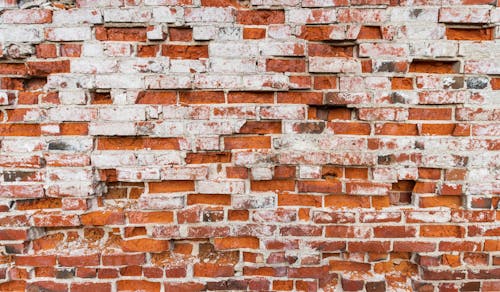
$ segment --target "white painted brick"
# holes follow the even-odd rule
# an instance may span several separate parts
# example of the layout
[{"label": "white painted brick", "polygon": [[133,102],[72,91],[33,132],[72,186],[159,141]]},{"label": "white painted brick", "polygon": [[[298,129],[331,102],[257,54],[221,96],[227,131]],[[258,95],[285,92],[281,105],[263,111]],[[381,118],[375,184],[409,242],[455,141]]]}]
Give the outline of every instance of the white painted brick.
[{"label": "white painted brick", "polygon": [[228,26],[230,27],[220,27],[218,30],[216,38],[217,41],[231,41],[238,40],[242,39],[243,35],[243,32],[241,27],[234,27]]},{"label": "white painted brick", "polygon": [[149,75],[144,77],[145,87],[149,89],[178,89],[191,88],[191,76],[175,75]]},{"label": "white painted brick", "polygon": [[445,35],[445,25],[410,25],[402,27],[398,34],[398,39],[422,40],[436,40],[443,39]]},{"label": "white painted brick", "polygon": [[281,119],[300,120],[305,118],[305,110],[304,106],[300,105],[280,105],[278,106],[262,106],[260,109],[260,117],[263,119]]},{"label": "white painted brick", "polygon": [[86,23],[99,24],[103,22],[101,11],[97,9],[83,8],[78,9],[60,10],[53,11],[52,22],[57,25],[66,24],[73,24]]},{"label": "white painted brick", "polygon": [[0,42],[4,43],[5,42],[16,42],[14,43],[23,42],[39,42],[44,39],[44,35],[38,27],[36,27],[25,25],[14,25],[12,26],[3,26],[0,30]]},{"label": "white painted brick", "polygon": [[132,74],[111,74],[109,75],[98,75],[94,78],[96,78],[96,87],[99,88],[142,88],[143,84],[141,76]]},{"label": "white painted brick", "polygon": [[407,44],[382,43],[364,43],[359,45],[359,53],[361,57],[392,57],[390,56],[397,57],[401,57],[409,55],[409,48]]},{"label": "white painted brick", "polygon": [[193,84],[195,88],[215,89],[232,88],[234,89],[243,87],[242,81],[242,77],[237,75],[209,74],[196,74]]},{"label": "white painted brick", "polygon": [[500,47],[497,43],[493,42],[488,42],[466,41],[460,41],[459,44],[458,55],[473,59],[481,59],[496,58],[500,58]]},{"label": "white painted brick", "polygon": [[71,72],[78,73],[94,74],[113,73],[117,72],[118,66],[116,60],[113,60],[101,58],[80,58],[76,59],[70,59],[70,68]]},{"label": "white painted brick", "polygon": [[185,132],[184,127],[184,122],[180,121],[159,121],[161,122],[157,122],[153,123],[154,127],[151,132],[151,136],[160,137],[177,137],[181,136],[186,133]]},{"label": "white painted brick", "polygon": [[177,9],[168,7],[155,7],[152,11],[152,16],[154,21],[157,22],[168,23],[172,23],[176,22],[176,16],[178,13],[182,13],[182,9],[178,8]]},{"label": "white painted brick", "polygon": [[187,22],[230,22],[234,21],[234,13],[235,13],[233,8],[208,7],[204,7],[202,8],[185,8],[184,13],[184,20]]},{"label": "white painted brick", "polygon": [[115,135],[132,136],[137,134],[136,124],[133,122],[91,122],[89,125],[89,135],[96,135],[113,136]]},{"label": "white painted brick", "polygon": [[410,22],[422,22],[435,23],[438,19],[439,9],[434,7],[430,8],[423,8],[395,7],[389,7],[390,19],[391,22],[401,22],[405,23]]},{"label": "white painted brick", "polygon": [[483,7],[471,7],[464,6],[460,7],[444,7],[440,8],[439,15],[439,22],[454,23],[486,23],[490,21],[490,12],[489,8]]},{"label": "white painted brick", "polygon": [[208,40],[212,40],[216,38],[218,33],[218,29],[216,27],[212,26],[194,26],[193,29],[193,39],[196,40],[204,41]]},{"label": "white painted brick", "polygon": [[195,181],[195,188],[197,192],[204,194],[240,194],[245,192],[245,183],[241,181]]},{"label": "white painted brick", "polygon": [[210,64],[211,72],[232,73],[237,73],[237,72],[241,73],[256,72],[257,68],[256,60],[252,59],[234,59],[214,58],[210,58]]},{"label": "white painted brick", "polygon": [[208,166],[172,166],[170,167],[166,167],[161,169],[161,179],[164,180],[203,180],[207,179],[208,175]]},{"label": "white painted brick", "polygon": [[58,107],[49,109],[48,116],[49,114],[49,119],[56,121],[89,121],[97,117],[97,113],[96,109],[86,108],[88,107],[74,106],[60,106]]},{"label": "white painted brick", "polygon": [[153,154],[151,150],[147,150],[147,151],[139,153],[137,155],[138,164],[147,166],[152,165],[157,165],[161,166],[181,164],[184,160],[183,155],[180,151],[162,151],[158,154],[154,153]]},{"label": "white painted brick", "polygon": [[82,27],[67,27],[47,28],[45,31],[45,35],[47,40],[54,41],[74,41],[91,40],[91,27],[86,27],[80,26]]},{"label": "white painted brick", "polygon": [[292,33],[292,28],[288,25],[269,25],[267,29],[267,33],[269,38],[281,40],[287,40],[291,37]]},{"label": "white painted brick", "polygon": [[453,41],[436,41],[432,42],[422,41],[418,41],[411,44],[411,54],[417,57],[454,57],[457,55],[458,47],[457,42]]},{"label": "white painted brick", "polygon": [[271,180],[273,176],[273,172],[271,168],[269,167],[252,167],[251,170],[252,179],[257,180]]},{"label": "white painted brick", "polygon": [[73,91],[59,91],[59,99],[62,105],[63,104],[70,104],[81,105],[86,104],[87,100],[86,96],[85,91],[81,90],[77,90]]},{"label": "white painted brick", "polygon": [[298,42],[288,41],[286,42],[259,42],[259,49],[260,53],[264,56],[303,56],[305,52],[305,42]]},{"label": "white painted brick", "polygon": [[336,57],[309,57],[309,72],[327,73],[331,72],[332,73],[357,73],[361,72],[361,65],[359,61],[355,59],[344,58]]},{"label": "white painted brick", "polygon": [[104,51],[104,55],[114,57],[117,56],[130,56],[132,53],[132,48],[130,44],[121,42],[116,42],[118,43],[105,43],[103,47]]},{"label": "white painted brick", "polygon": [[145,112],[145,108],[140,106],[128,107],[113,107],[109,106],[107,107],[99,108],[98,113],[98,118],[102,120],[113,121],[142,121],[146,119]]},{"label": "white painted brick", "polygon": [[92,179],[92,172],[90,169],[74,168],[48,168],[46,174],[50,181],[87,181]]},{"label": "white painted brick", "polygon": [[473,61],[466,61],[465,64],[464,69],[464,73],[486,74],[500,74],[500,60],[498,59],[483,59],[485,60]]},{"label": "white painted brick", "polygon": [[256,42],[210,42],[208,46],[209,52],[209,57],[225,57],[223,58],[232,57],[236,57],[240,58],[241,56],[250,57],[258,56],[259,54],[258,46]]},{"label": "white painted brick", "polygon": [[288,12],[288,18],[287,18],[290,23],[298,23],[302,24],[309,23],[316,23],[320,24],[325,23],[334,23],[336,20],[336,15],[337,11],[334,9],[301,9],[295,8],[297,9],[290,9]]},{"label": "white painted brick", "polygon": [[315,165],[303,165],[299,166],[299,177],[305,179],[317,179],[321,178],[321,166]]},{"label": "white painted brick", "polygon": [[243,89],[248,90],[288,90],[289,80],[288,76],[281,74],[274,74],[272,75],[245,75],[242,77]]},{"label": "white painted brick", "polygon": [[125,168],[121,167],[116,169],[117,175],[118,180],[122,181],[135,182],[142,182],[146,180],[160,180],[160,169],[158,168],[147,167],[137,168]]},{"label": "white painted brick", "polygon": [[98,57],[103,56],[104,48],[102,43],[97,43],[85,42],[82,46],[81,52],[82,50],[82,56],[87,57]]},{"label": "white painted brick", "polygon": [[198,135],[225,135],[235,133],[243,125],[244,121],[190,121],[186,123],[186,131],[191,134]]},{"label": "white painted brick", "polygon": [[148,40],[164,40],[166,36],[166,35],[163,30],[163,26],[159,25],[155,25],[152,30],[148,30],[147,32],[147,36]]},{"label": "white painted brick", "polygon": [[104,21],[107,22],[148,22],[151,18],[151,13],[148,9],[142,8],[130,8],[126,9],[120,8],[110,8],[103,10]]},{"label": "white painted brick", "polygon": [[175,59],[171,59],[170,62],[170,69],[169,71],[173,73],[190,73],[194,72],[199,73],[203,73],[207,71],[207,61],[205,60],[187,60]]},{"label": "white painted brick", "polygon": [[180,209],[184,207],[184,202],[185,200],[184,196],[176,196],[170,195],[166,196],[156,195],[150,195],[146,196],[141,196],[139,200],[139,207],[142,209],[161,210],[165,210]]},{"label": "white painted brick", "polygon": [[119,65],[119,71],[123,73],[164,73],[168,71],[169,66],[169,62],[168,58],[160,57],[155,58],[136,58],[138,59],[132,58],[120,60]]},{"label": "white painted brick", "polygon": [[106,151],[101,153],[92,153],[91,157],[92,165],[99,168],[108,168],[124,166],[133,166],[137,165],[137,160],[135,155],[131,152],[125,152],[121,151],[116,153]]}]

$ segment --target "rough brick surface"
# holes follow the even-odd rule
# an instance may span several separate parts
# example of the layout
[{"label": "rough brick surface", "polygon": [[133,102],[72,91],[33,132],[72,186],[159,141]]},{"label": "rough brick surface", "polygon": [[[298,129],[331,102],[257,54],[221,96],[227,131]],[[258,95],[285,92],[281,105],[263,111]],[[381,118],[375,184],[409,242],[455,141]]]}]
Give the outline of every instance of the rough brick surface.
[{"label": "rough brick surface", "polygon": [[197,291],[201,290],[308,291],[500,291],[500,114],[500,2],[493,0],[105,0],[26,1],[0,0],[0,291]]}]

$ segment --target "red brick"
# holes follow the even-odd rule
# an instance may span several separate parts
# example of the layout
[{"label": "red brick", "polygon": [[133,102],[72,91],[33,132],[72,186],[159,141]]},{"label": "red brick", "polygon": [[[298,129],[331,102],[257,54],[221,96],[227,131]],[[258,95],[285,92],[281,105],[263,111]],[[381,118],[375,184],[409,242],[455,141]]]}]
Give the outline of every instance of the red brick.
[{"label": "red brick", "polygon": [[102,261],[103,265],[108,266],[113,266],[134,265],[140,265],[144,263],[146,259],[144,254],[110,254],[108,255],[102,255]]},{"label": "red brick", "polygon": [[259,247],[259,239],[255,237],[228,237],[226,238],[215,238],[214,243],[215,248],[221,250],[232,249],[247,248],[258,249]]},{"label": "red brick", "polygon": [[122,240],[120,244],[121,247],[124,252],[162,252],[166,251],[170,249],[170,242],[167,240],[158,240],[146,238],[136,239]]},{"label": "red brick", "polygon": [[173,181],[153,182],[149,182],[149,192],[152,193],[158,193],[179,192],[194,191],[194,181],[188,181],[176,180],[178,181]]},{"label": "red brick", "polygon": [[43,62],[27,62],[28,74],[34,76],[45,76],[56,73],[66,73],[70,72],[70,62],[66,60],[61,61]]},{"label": "red brick", "polygon": [[269,92],[229,92],[228,95],[228,102],[231,103],[274,103],[274,94]]},{"label": "red brick", "polygon": [[193,59],[208,58],[208,46],[204,45],[162,45],[161,54],[168,57],[176,59]]},{"label": "red brick", "polygon": [[58,261],[59,265],[64,266],[75,267],[96,266],[100,265],[100,255],[98,254],[92,254],[94,255],[76,256],[67,256],[59,255],[58,257]]},{"label": "red brick", "polygon": [[236,15],[236,22],[241,24],[250,25],[260,25],[279,24],[284,23],[285,19],[285,14],[283,10],[239,10]]},{"label": "red brick", "polygon": [[224,264],[202,263],[198,263],[193,265],[193,272],[195,277],[230,277],[234,276],[234,268],[232,265]]},{"label": "red brick", "polygon": [[57,57],[57,48],[55,44],[40,44],[36,46],[36,54],[38,58],[53,58]]},{"label": "red brick", "polygon": [[220,91],[187,91],[179,93],[179,97],[180,103],[185,104],[197,104],[224,103],[224,92]]},{"label": "red brick", "polygon": [[230,205],[231,203],[231,196],[229,195],[217,194],[189,194],[187,198],[187,204],[190,205],[202,204],[211,205]]},{"label": "red brick", "polygon": [[117,282],[117,291],[143,291],[147,292],[160,291],[161,289],[162,283],[160,282],[155,282],[143,280],[120,280],[118,281]]},{"label": "red brick", "polygon": [[305,104],[323,104],[323,94],[318,92],[291,92],[281,93],[281,92],[277,94],[277,102],[280,103]]},{"label": "red brick", "polygon": [[375,134],[378,135],[384,135],[405,136],[409,136],[418,135],[418,131],[417,126],[416,124],[412,124],[392,123],[386,123],[384,124],[380,124],[376,125],[375,130]]},{"label": "red brick", "polygon": [[74,44],[69,43],[65,44],[61,44],[60,47],[60,53],[62,57],[71,57],[73,58],[80,57],[81,53],[81,45],[79,44]]},{"label": "red brick", "polygon": [[243,30],[243,38],[246,39],[261,39],[265,38],[266,34],[266,29],[264,28],[251,28],[245,27]]},{"label": "red brick", "polygon": [[382,35],[380,27],[376,26],[362,26],[358,35],[357,39],[382,39]]},{"label": "red brick", "polygon": [[143,91],[138,94],[136,101],[137,104],[176,104],[177,102],[177,96],[176,92],[170,91]]},{"label": "red brick", "polygon": [[146,32],[147,34],[147,29],[144,27],[110,27],[96,26],[95,29],[96,39],[102,41],[146,41],[147,39]]},{"label": "red brick", "polygon": [[113,225],[124,224],[125,222],[124,214],[122,212],[106,211],[96,211],[80,215],[80,220],[83,225],[93,225],[97,226],[108,225]]},{"label": "red brick", "polygon": [[99,150],[137,150],[141,149],[162,150],[174,150],[179,149],[179,143],[177,138],[151,138],[129,137],[102,137],[97,140]]},{"label": "red brick", "polygon": [[192,41],[192,29],[187,27],[170,27],[168,30],[170,40],[173,41],[180,41],[187,42]]},{"label": "red brick", "polygon": [[305,72],[306,66],[305,60],[299,59],[269,59],[267,60],[266,61],[266,69],[267,71],[276,72]]},{"label": "red brick", "polygon": [[137,56],[140,57],[156,57],[160,49],[160,46],[158,45],[138,45],[137,48]]},{"label": "red brick", "polygon": [[260,191],[273,191],[277,190],[282,191],[293,191],[295,188],[295,181],[291,180],[273,180],[269,181],[251,181],[251,190],[259,192]]},{"label": "red brick", "polygon": [[432,61],[416,60],[411,63],[408,71],[418,73],[428,73],[445,74],[449,74],[458,73],[459,68],[457,66],[455,62],[436,61]]},{"label": "red brick", "polygon": [[446,36],[448,40],[472,40],[476,41],[487,40],[493,40],[493,28],[460,28],[446,27]]},{"label": "red brick", "polygon": [[409,119],[412,120],[450,120],[452,116],[452,109],[450,108],[410,108],[409,111]]}]

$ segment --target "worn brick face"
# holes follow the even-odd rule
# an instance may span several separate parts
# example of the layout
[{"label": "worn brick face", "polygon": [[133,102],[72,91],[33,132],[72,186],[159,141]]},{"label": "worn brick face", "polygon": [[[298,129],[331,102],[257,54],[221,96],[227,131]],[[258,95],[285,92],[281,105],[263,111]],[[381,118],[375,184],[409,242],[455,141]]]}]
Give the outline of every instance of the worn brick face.
[{"label": "worn brick face", "polygon": [[418,1],[374,0],[103,0],[28,1],[0,0],[0,291],[500,291],[500,228],[498,208],[500,197],[500,2],[493,0]]}]

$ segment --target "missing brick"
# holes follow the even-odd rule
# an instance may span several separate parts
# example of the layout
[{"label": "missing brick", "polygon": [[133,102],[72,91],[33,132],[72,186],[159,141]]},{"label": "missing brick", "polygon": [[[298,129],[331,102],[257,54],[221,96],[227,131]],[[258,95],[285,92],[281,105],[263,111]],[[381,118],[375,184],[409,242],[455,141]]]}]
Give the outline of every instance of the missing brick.
[{"label": "missing brick", "polygon": [[330,121],[333,120],[350,120],[352,116],[353,109],[347,107],[343,105],[323,105],[315,106],[313,105],[309,107],[309,119],[316,120]]},{"label": "missing brick", "polygon": [[389,195],[391,205],[399,206],[400,205],[408,205],[412,203],[412,195],[416,182],[412,180],[400,180],[392,184],[391,192],[390,190]]}]

